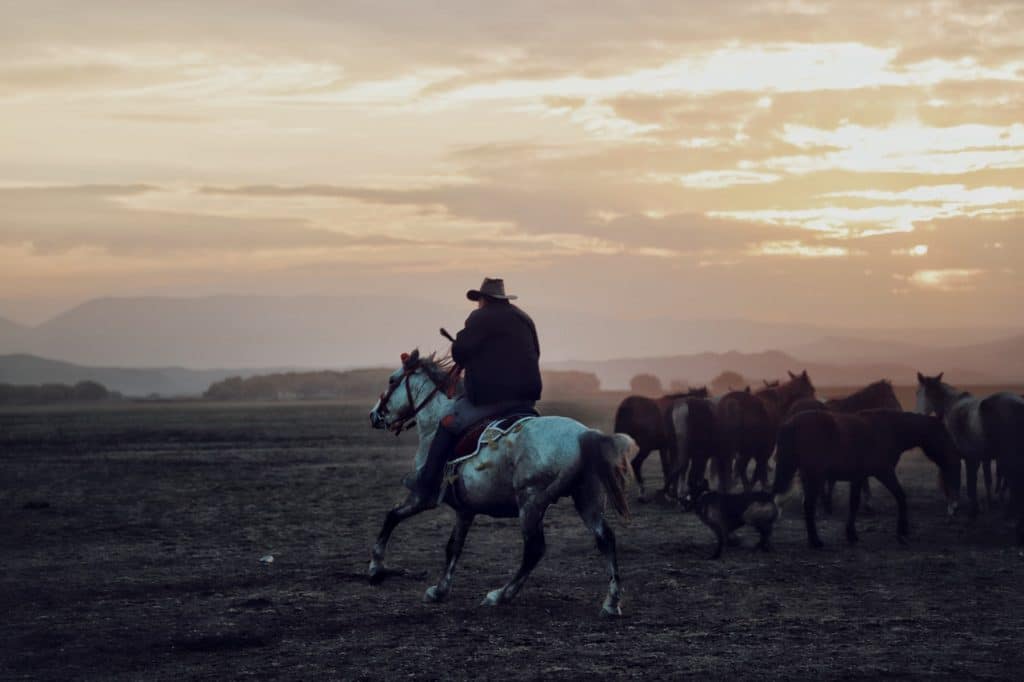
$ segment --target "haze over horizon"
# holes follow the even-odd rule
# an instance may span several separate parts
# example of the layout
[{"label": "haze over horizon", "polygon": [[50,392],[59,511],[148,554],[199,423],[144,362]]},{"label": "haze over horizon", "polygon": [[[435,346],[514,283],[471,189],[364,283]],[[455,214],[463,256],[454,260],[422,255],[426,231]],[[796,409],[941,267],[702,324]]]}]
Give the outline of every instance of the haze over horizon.
[{"label": "haze over horizon", "polygon": [[721,3],[467,3],[204,3],[44,2],[0,7],[0,130],[0,316],[33,324],[96,297],[251,295],[409,295],[455,306],[484,275],[502,275],[527,308],[568,309],[615,318],[742,319],[839,327],[1024,327],[1022,252],[1024,234],[1024,4],[992,1],[826,2],[767,0]]}]

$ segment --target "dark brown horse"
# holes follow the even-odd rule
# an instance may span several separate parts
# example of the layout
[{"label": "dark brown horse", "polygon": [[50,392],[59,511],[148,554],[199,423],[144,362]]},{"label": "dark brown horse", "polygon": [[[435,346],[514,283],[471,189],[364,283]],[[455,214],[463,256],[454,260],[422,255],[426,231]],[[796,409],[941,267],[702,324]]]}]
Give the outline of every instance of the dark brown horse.
[{"label": "dark brown horse", "polygon": [[823,411],[808,411],[796,415],[781,427],[778,438],[777,467],[773,490],[774,495],[783,495],[790,489],[795,475],[799,470],[804,490],[804,511],[809,545],[815,548],[823,546],[815,525],[816,502],[824,482],[829,479],[851,481],[850,510],[846,528],[847,540],[852,543],[857,541],[855,521],[863,481],[870,476],[879,480],[895,497],[898,508],[897,536],[904,543],[908,532],[906,496],[896,476],[895,468],[903,452],[918,446],[939,468],[949,501],[949,513],[955,511],[960,485],[960,463],[959,454],[942,421],[933,417],[893,410],[868,410],[853,415]]},{"label": "dark brown horse", "polygon": [[[799,402],[791,409],[790,414],[809,409],[824,409],[842,413],[855,413],[870,409],[885,409],[902,410],[902,406],[897,397],[891,383],[885,379],[873,383],[846,397],[830,399],[818,403],[819,407],[808,404],[804,405],[802,409],[798,410]],[[833,509],[833,495],[835,484],[835,480],[827,480],[822,500],[825,512],[831,516]],[[869,483],[866,479],[861,488],[862,499],[865,510],[869,509],[872,495]]]},{"label": "dark brown horse", "polygon": [[614,432],[628,434],[634,439],[639,449],[631,464],[638,487],[640,501],[646,501],[642,471],[643,462],[655,450],[659,451],[665,483],[663,490],[667,495],[671,495],[674,480],[672,476],[675,444],[675,434],[672,419],[672,408],[679,401],[690,398],[708,398],[707,388],[698,388],[685,393],[668,394],[657,399],[653,399],[641,396],[629,396],[620,403],[615,414]]},{"label": "dark brown horse", "polygon": [[768,489],[768,462],[774,449],[777,430],[790,409],[798,401],[814,397],[815,391],[807,372],[803,371],[800,375],[789,372],[790,381],[778,386],[766,387],[752,394],[748,391],[733,391],[722,398],[717,405],[716,418],[721,447],[725,456],[735,460],[735,474],[742,483],[745,491],[749,491],[754,486],[746,473],[751,460],[755,461],[754,483],[760,482],[763,489]]}]

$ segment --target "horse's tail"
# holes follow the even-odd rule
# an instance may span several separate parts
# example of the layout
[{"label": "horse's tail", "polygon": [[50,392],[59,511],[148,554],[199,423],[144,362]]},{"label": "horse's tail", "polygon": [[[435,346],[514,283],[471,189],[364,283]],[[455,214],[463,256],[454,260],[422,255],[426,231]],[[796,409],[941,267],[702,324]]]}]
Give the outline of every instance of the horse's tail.
[{"label": "horse's tail", "polygon": [[580,435],[579,441],[584,471],[589,475],[593,475],[600,482],[616,512],[624,518],[629,518],[629,508],[626,496],[626,487],[631,474],[629,460],[637,451],[637,445],[631,437],[620,432],[610,436],[594,430],[589,430]]},{"label": "horse's tail", "polygon": [[796,445],[796,428],[790,423],[782,426],[778,433],[776,455],[776,469],[772,492],[774,496],[784,496],[791,488],[798,469],[799,460]]}]

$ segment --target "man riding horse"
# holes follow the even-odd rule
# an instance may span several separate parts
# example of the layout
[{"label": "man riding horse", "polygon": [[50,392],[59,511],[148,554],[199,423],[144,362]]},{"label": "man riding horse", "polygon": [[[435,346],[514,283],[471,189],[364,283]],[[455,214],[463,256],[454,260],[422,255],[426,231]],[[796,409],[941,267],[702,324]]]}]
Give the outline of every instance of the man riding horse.
[{"label": "man riding horse", "polygon": [[540,347],[534,323],[528,315],[512,303],[517,297],[506,294],[503,280],[486,278],[479,289],[467,291],[467,298],[479,305],[465,321],[465,326],[456,336],[451,348],[452,358],[465,372],[465,394],[453,403],[437,430],[425,461],[410,486],[413,493],[429,508],[437,505],[445,464],[451,457],[461,435],[479,421],[511,414],[535,414],[534,404],[541,397],[542,383],[539,367]]}]

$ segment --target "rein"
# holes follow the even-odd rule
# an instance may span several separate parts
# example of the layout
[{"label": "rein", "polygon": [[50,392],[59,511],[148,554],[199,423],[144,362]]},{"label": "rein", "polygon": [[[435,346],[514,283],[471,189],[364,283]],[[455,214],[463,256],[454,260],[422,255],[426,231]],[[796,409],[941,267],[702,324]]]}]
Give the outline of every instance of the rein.
[{"label": "rein", "polygon": [[379,398],[380,404],[386,411],[389,402],[395,391],[404,384],[406,392],[407,404],[413,408],[400,415],[388,428],[397,436],[416,425],[415,418],[433,399],[442,389],[446,389],[446,394],[450,397],[453,392],[452,387],[457,383],[456,379],[460,370],[459,366],[453,366],[449,373],[444,387],[427,374],[428,378],[434,383],[434,387],[418,405],[414,401],[410,383],[410,379],[416,372],[418,367],[404,370],[401,380],[387,389]]}]

